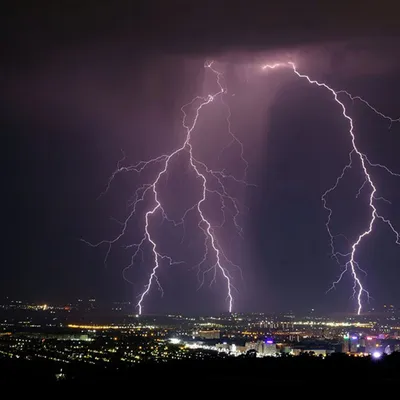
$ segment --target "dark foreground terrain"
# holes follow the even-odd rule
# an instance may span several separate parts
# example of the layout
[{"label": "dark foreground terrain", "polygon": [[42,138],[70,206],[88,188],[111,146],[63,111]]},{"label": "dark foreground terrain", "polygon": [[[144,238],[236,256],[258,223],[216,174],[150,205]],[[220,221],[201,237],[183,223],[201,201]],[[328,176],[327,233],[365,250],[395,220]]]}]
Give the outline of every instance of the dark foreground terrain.
[{"label": "dark foreground terrain", "polygon": [[[373,393],[379,394],[397,392],[400,381],[400,353],[395,353],[378,360],[374,360],[368,357],[349,357],[343,354],[335,354],[325,359],[306,355],[295,357],[271,358],[232,358],[203,361],[182,361],[159,364],[147,364],[128,368],[121,365],[113,365],[108,368],[103,368],[81,364],[61,364],[45,361],[31,361],[11,359],[0,359],[0,379],[2,390],[11,390],[15,393],[33,392],[42,393],[43,397],[64,393],[72,394],[83,390],[91,395],[122,394],[129,390],[133,395],[139,393],[171,395],[177,394],[177,398],[202,394],[206,394],[208,390],[216,390],[220,393],[230,394],[284,393],[288,390],[296,390],[291,394],[312,393],[321,390],[326,394],[341,394],[352,392],[369,397]],[[60,367],[64,375],[57,380],[56,374],[60,372]]]}]

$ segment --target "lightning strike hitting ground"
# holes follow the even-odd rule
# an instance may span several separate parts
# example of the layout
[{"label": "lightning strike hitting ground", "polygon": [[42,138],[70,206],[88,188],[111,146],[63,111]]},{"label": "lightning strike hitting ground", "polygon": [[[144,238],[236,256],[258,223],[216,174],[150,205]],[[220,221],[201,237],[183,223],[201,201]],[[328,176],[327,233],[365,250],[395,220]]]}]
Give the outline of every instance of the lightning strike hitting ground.
[{"label": "lightning strike hitting ground", "polygon": [[[242,236],[242,230],[237,219],[240,213],[240,208],[238,200],[230,195],[224,185],[224,180],[232,180],[237,183],[248,185],[244,180],[227,174],[223,171],[215,171],[199,160],[193,155],[192,135],[197,123],[201,110],[219,98],[228,112],[226,119],[231,142],[222,151],[226,150],[236,143],[240,148],[240,156],[245,168],[244,179],[247,171],[248,164],[244,157],[243,145],[232,131],[231,126],[231,114],[229,106],[223,101],[223,96],[226,92],[223,82],[223,75],[213,67],[213,61],[204,65],[215,77],[218,89],[215,93],[202,97],[198,96],[181,108],[183,115],[182,123],[185,133],[185,138],[182,145],[169,154],[165,154],[147,161],[141,161],[136,164],[126,167],[121,165],[125,158],[119,161],[116,169],[111,176],[105,190],[101,195],[105,194],[109,189],[116,175],[123,172],[134,172],[139,173],[154,164],[160,164],[159,171],[153,181],[143,185],[136,190],[131,206],[131,211],[122,225],[120,233],[113,240],[104,240],[95,244],[84,241],[94,248],[105,243],[108,247],[105,259],[106,263],[113,244],[119,241],[125,234],[129,223],[136,212],[138,203],[152,199],[154,205],[145,213],[144,234],[140,242],[126,247],[135,249],[131,259],[131,263],[124,269],[123,274],[133,265],[134,260],[143,249],[144,244],[150,245],[154,263],[147,283],[137,302],[139,314],[143,312],[143,302],[155,283],[159,289],[163,293],[157,274],[161,261],[166,260],[171,264],[182,263],[171,260],[172,258],[159,252],[157,244],[151,233],[151,218],[158,213],[162,218],[175,226],[184,225],[185,218],[189,212],[197,211],[199,219],[198,226],[204,234],[204,256],[197,266],[200,277],[200,288],[204,283],[205,275],[212,270],[214,274],[210,284],[215,282],[218,270],[226,283],[228,310],[232,312],[234,286],[227,266],[240,268],[230,260],[217,241],[215,229],[221,227],[225,221],[225,211],[228,201],[234,209],[232,219],[238,234]],[[189,155],[189,164],[197,179],[201,182],[202,192],[201,196],[192,207],[184,211],[182,219],[178,221],[169,218],[162,204],[158,190],[159,182],[169,170],[170,164],[179,154],[184,152]],[[217,194],[220,198],[223,221],[220,226],[213,226],[203,210],[203,204],[206,200],[209,193]],[[214,260],[210,267],[202,271],[201,267],[211,256]],[[189,124],[187,112],[189,108],[195,109],[193,121]],[[217,186],[215,190],[210,183],[213,179]]]},{"label": "lightning strike hitting ground", "polygon": [[[116,170],[112,174],[102,195],[108,191],[115,177],[119,174],[125,172],[139,173],[153,166],[158,166],[158,171],[154,179],[138,188],[130,205],[131,209],[125,221],[121,223],[120,233],[111,240],[104,240],[95,244],[83,241],[93,247],[107,244],[106,262],[112,247],[116,243],[126,234],[126,230],[140,203],[149,201],[154,204],[145,212],[143,237],[139,242],[125,247],[134,249],[130,264],[123,271],[124,279],[127,270],[133,266],[133,262],[146,245],[150,247],[153,258],[153,265],[147,282],[136,304],[141,315],[144,301],[155,283],[163,294],[157,273],[162,261],[167,260],[171,264],[179,264],[183,261],[175,261],[170,257],[160,252],[151,232],[151,219],[157,214],[174,226],[184,226],[186,216],[191,212],[196,212],[198,217],[198,226],[204,236],[204,255],[197,265],[199,277],[200,287],[204,284],[205,275],[210,271],[214,274],[210,284],[214,283],[218,271],[226,283],[227,300],[229,312],[233,307],[233,292],[234,288],[228,266],[238,268],[225,254],[217,239],[216,230],[225,223],[225,212],[229,203],[233,208],[232,220],[238,234],[242,236],[242,230],[237,219],[240,213],[240,206],[238,200],[230,195],[224,185],[224,181],[231,180],[239,184],[249,185],[245,181],[249,164],[244,157],[243,145],[233,132],[231,126],[231,112],[223,97],[227,89],[223,86],[224,75],[215,69],[212,62],[203,66],[214,75],[218,87],[217,91],[204,97],[198,96],[181,108],[183,115],[182,126],[186,134],[182,145],[171,152],[146,161],[141,161],[133,165],[122,166],[126,156],[118,162]],[[325,224],[330,240],[331,255],[343,269],[331,288],[335,288],[345,274],[349,272],[353,280],[353,295],[356,299],[358,315],[362,310],[364,297],[370,298],[360,277],[360,272],[365,273],[357,263],[358,250],[364,239],[372,232],[377,218],[385,223],[395,235],[397,244],[400,244],[400,235],[391,222],[378,212],[376,201],[390,202],[381,196],[377,196],[378,191],[370,172],[371,168],[381,168],[393,176],[400,177],[384,165],[371,162],[358,148],[355,137],[353,120],[349,115],[344,102],[338,98],[342,94],[354,101],[359,101],[381,117],[390,122],[390,128],[394,122],[400,122],[400,118],[394,119],[383,114],[361,97],[352,95],[344,90],[336,91],[325,83],[314,80],[307,75],[300,73],[294,63],[288,62],[263,65],[262,70],[270,70],[288,68],[299,78],[305,80],[310,84],[328,90],[339,107],[344,119],[348,122],[351,145],[348,165],[347,163],[333,185],[323,193],[321,199],[328,216]],[[221,154],[236,143],[240,148],[240,157],[244,167],[243,177],[238,178],[221,171],[214,171],[194,156],[194,148],[191,140],[202,109],[215,101],[220,98],[222,104],[227,108],[227,128],[232,141],[222,149]],[[343,234],[334,235],[330,226],[333,210],[328,205],[327,196],[336,189],[347,171],[354,166],[354,156],[364,175],[365,179],[355,195],[358,199],[365,187],[369,187],[368,203],[370,211],[370,216],[365,228],[350,245],[348,253],[338,252],[335,248],[335,238]],[[159,181],[168,173],[171,162],[182,153],[187,153],[189,157],[189,165],[202,187],[201,196],[193,206],[183,212],[181,220],[176,221],[168,217],[158,190]],[[205,214],[203,205],[209,194],[215,194],[219,196],[223,222],[215,227]],[[187,109],[195,110],[192,123],[188,122]],[[207,269],[200,269],[213,256],[211,264]],[[216,183],[217,189],[210,182]]]},{"label": "lightning strike hitting ground", "polygon": [[[348,121],[349,127],[349,132],[352,148],[349,154],[349,163],[343,168],[334,185],[325,192],[321,198],[324,207],[328,212],[328,216],[326,222],[326,227],[330,240],[330,245],[332,257],[341,265],[342,263],[339,258],[348,258],[339,277],[332,285],[331,289],[340,282],[345,273],[349,270],[353,278],[353,295],[357,301],[357,313],[360,314],[362,310],[363,304],[362,300],[364,294],[369,300],[369,293],[364,287],[358,273],[360,271],[366,273],[359,266],[356,260],[357,251],[364,238],[372,233],[376,218],[387,224],[396,237],[396,243],[399,244],[399,234],[390,221],[378,213],[374,200],[387,200],[381,197],[376,197],[377,189],[368,169],[367,165],[371,167],[378,167],[382,168],[394,176],[400,176],[390,170],[384,165],[371,163],[365,155],[361,152],[357,146],[355,137],[353,120],[348,114],[345,104],[338,99],[339,94],[345,94],[352,100],[359,100],[379,116],[389,121],[391,127],[393,123],[400,121],[400,118],[394,119],[385,115],[372,106],[365,100],[358,96],[353,96],[345,90],[336,91],[326,84],[312,79],[307,75],[300,73],[293,62],[283,63],[267,64],[262,67],[264,70],[285,67],[289,67],[299,78],[304,79],[309,83],[328,90],[332,95],[335,102],[339,105],[343,117]],[[370,217],[366,229],[360,233],[351,246],[350,253],[344,254],[336,251],[334,245],[335,235],[332,234],[330,224],[333,210],[327,206],[326,198],[328,194],[335,190],[348,169],[352,168],[352,154],[356,154],[365,177],[364,183],[358,191],[357,198],[366,184],[370,187],[369,201],[370,213]]]}]

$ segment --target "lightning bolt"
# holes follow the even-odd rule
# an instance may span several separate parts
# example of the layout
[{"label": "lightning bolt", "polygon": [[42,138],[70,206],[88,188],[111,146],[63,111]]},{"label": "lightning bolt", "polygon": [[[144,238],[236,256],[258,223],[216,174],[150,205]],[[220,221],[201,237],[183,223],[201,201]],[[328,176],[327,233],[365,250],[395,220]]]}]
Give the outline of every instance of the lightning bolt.
[{"label": "lightning bolt", "polygon": [[[249,164],[244,157],[243,145],[233,131],[231,124],[231,110],[224,100],[227,90],[224,84],[223,74],[214,68],[212,61],[203,66],[214,75],[218,87],[217,91],[204,97],[198,96],[182,107],[182,125],[185,135],[182,145],[168,154],[164,154],[149,160],[123,167],[125,156],[117,163],[117,167],[109,179],[105,189],[101,196],[107,193],[117,175],[126,172],[134,172],[139,174],[153,166],[158,168],[154,179],[138,188],[129,204],[130,211],[125,221],[120,222],[121,230],[113,239],[92,243],[82,240],[93,247],[107,244],[106,263],[113,245],[126,235],[127,228],[137,210],[138,204],[151,201],[152,205],[145,213],[142,239],[137,243],[124,247],[134,249],[130,264],[124,268],[123,275],[126,281],[125,272],[133,266],[134,261],[139,254],[143,254],[145,245],[150,246],[153,264],[147,283],[139,296],[137,306],[141,315],[144,301],[155,284],[164,293],[157,274],[162,262],[167,260],[169,264],[179,264],[184,261],[176,261],[167,255],[160,253],[159,248],[151,232],[151,219],[158,214],[166,221],[175,226],[182,226],[185,230],[185,219],[189,213],[196,212],[198,219],[198,227],[204,235],[204,250],[203,257],[197,265],[200,287],[204,284],[205,275],[210,272],[214,272],[210,285],[215,282],[218,271],[226,283],[226,296],[229,312],[233,307],[233,293],[235,289],[229,267],[241,268],[228,258],[218,241],[216,230],[226,223],[226,211],[232,206],[232,220],[237,232],[241,237],[243,232],[238,221],[241,205],[237,198],[230,195],[225,186],[227,179],[239,184],[250,185],[245,181]],[[360,267],[357,261],[359,248],[366,237],[372,233],[377,220],[384,222],[396,236],[396,244],[400,244],[400,235],[390,220],[379,213],[376,201],[390,202],[382,196],[378,196],[378,190],[370,172],[373,168],[380,168],[396,177],[400,176],[384,165],[371,162],[358,148],[354,130],[354,123],[347,110],[344,102],[338,98],[342,94],[354,101],[359,101],[381,117],[390,122],[390,128],[394,122],[400,122],[400,118],[394,119],[382,113],[361,97],[352,95],[348,92],[343,90],[336,91],[326,83],[317,81],[299,71],[294,63],[289,61],[263,65],[262,70],[274,70],[280,68],[289,68],[296,76],[312,85],[328,91],[339,108],[343,117],[347,121],[351,148],[349,155],[349,161],[344,167],[333,185],[322,194],[321,201],[328,215],[325,224],[330,240],[331,255],[343,269],[338,278],[332,285],[331,289],[335,287],[347,272],[353,277],[353,294],[357,304],[357,313],[361,314],[364,296],[369,299],[369,294],[360,277],[360,272],[366,273]],[[348,170],[355,164],[354,156],[364,175],[364,182],[355,194],[358,198],[366,186],[369,190],[368,201],[370,216],[365,228],[350,245],[348,253],[338,252],[335,247],[335,239],[343,234],[334,234],[330,226],[333,210],[328,205],[327,197],[337,188]],[[235,144],[239,146],[241,160],[244,166],[243,178],[228,174],[223,170],[213,170],[194,155],[192,137],[202,110],[219,99],[227,111],[227,126],[231,141],[221,150],[221,154]],[[181,154],[188,155],[188,164],[201,186],[201,196],[193,205],[183,212],[181,219],[177,221],[169,217],[163,205],[158,188],[160,182],[168,173],[172,162]],[[212,193],[219,197],[223,219],[220,225],[214,225],[204,212],[204,203]],[[193,122],[188,122],[188,110],[194,113]],[[213,260],[206,269],[201,269],[212,256]]]},{"label": "lightning bolt", "polygon": [[378,110],[367,101],[361,97],[359,96],[354,96],[348,92],[344,90],[340,90],[335,93],[340,94],[342,93],[345,94],[353,101],[360,101],[370,109],[376,114],[389,122],[389,130],[395,122],[400,122],[400,117],[396,118],[393,118],[384,114]]},{"label": "lightning bolt", "polygon": [[[113,245],[117,243],[126,233],[129,224],[136,213],[138,205],[142,202],[152,201],[153,205],[144,213],[144,233],[142,239],[137,243],[125,247],[134,249],[130,264],[123,269],[123,277],[129,282],[125,277],[127,270],[133,266],[134,261],[139,254],[143,252],[143,246],[150,245],[153,264],[147,283],[139,296],[137,304],[138,312],[142,314],[144,300],[156,284],[163,295],[163,290],[158,278],[157,274],[163,260],[171,264],[179,264],[183,261],[175,261],[170,257],[161,253],[151,231],[151,220],[155,215],[160,214],[162,218],[176,226],[184,226],[186,216],[191,212],[197,212],[198,218],[198,226],[204,236],[204,256],[197,266],[198,270],[200,287],[204,284],[205,274],[211,271],[215,272],[210,285],[215,282],[218,271],[225,281],[227,293],[226,297],[229,311],[232,311],[234,299],[232,294],[235,289],[228,266],[240,267],[230,260],[220,245],[216,233],[216,229],[224,225],[226,218],[226,211],[229,207],[229,202],[233,209],[232,214],[232,219],[237,232],[241,236],[243,231],[238,222],[241,205],[237,198],[230,195],[224,184],[227,179],[240,184],[249,185],[245,180],[248,164],[244,157],[243,145],[231,129],[231,110],[223,98],[227,91],[225,87],[223,74],[213,67],[214,62],[207,62],[203,66],[214,75],[218,88],[216,92],[203,97],[198,95],[180,109],[183,115],[182,124],[185,134],[183,144],[171,152],[146,161],[140,161],[134,165],[124,166],[125,156],[117,163],[116,169],[112,174],[102,195],[106,194],[115,178],[118,174],[126,172],[134,172],[139,174],[151,166],[158,165],[159,169],[154,180],[139,187],[136,191],[129,205],[131,209],[125,221],[121,223],[121,231],[112,239],[93,243],[83,240],[87,244],[93,247],[107,245],[107,251],[104,259],[106,263]],[[239,145],[241,159],[245,167],[244,179],[227,174],[224,170],[213,170],[194,156],[192,137],[202,109],[210,105],[219,97],[223,105],[228,111],[226,119],[231,142],[222,151],[226,150],[234,144]],[[188,154],[189,166],[195,174],[196,179],[201,185],[201,196],[193,206],[183,212],[182,220],[176,221],[170,218],[163,206],[158,189],[159,184],[169,171],[171,163],[181,154]],[[214,226],[204,212],[204,203],[207,199],[209,194],[216,194],[220,198],[223,221],[220,225]],[[201,268],[211,256],[214,260],[209,268],[201,271]],[[193,122],[188,122],[188,110],[194,112]]]},{"label": "lightning bolt", "polygon": [[[400,118],[394,119],[380,112],[368,102],[359,96],[353,96],[348,92],[343,90],[336,91],[325,83],[313,79],[307,75],[299,72],[295,64],[291,61],[283,63],[266,64],[261,68],[264,70],[272,70],[283,67],[288,67],[300,78],[305,80],[310,84],[318,87],[323,88],[331,93],[334,100],[340,108],[342,116],[347,120],[349,127],[348,131],[351,141],[352,148],[349,155],[349,163],[343,168],[334,185],[325,192],[321,198],[324,208],[328,211],[328,216],[325,224],[330,240],[331,253],[338,263],[341,264],[339,257],[349,257],[337,281],[333,282],[332,288],[339,283],[346,272],[350,271],[353,281],[353,295],[356,299],[357,303],[357,315],[361,314],[363,303],[363,294],[369,298],[369,292],[364,288],[358,272],[363,271],[356,260],[357,252],[359,247],[365,238],[372,233],[375,222],[378,219],[387,224],[396,237],[396,243],[399,244],[399,234],[389,219],[385,218],[379,213],[375,204],[374,200],[386,199],[376,196],[377,192],[377,188],[372,178],[367,165],[370,167],[379,167],[394,176],[400,176],[399,174],[393,172],[384,165],[371,163],[368,159],[359,149],[356,142],[353,119],[349,115],[345,105],[339,98],[340,93],[346,94],[352,101],[356,100],[360,101],[378,115],[383,118],[389,121],[391,127],[393,123],[400,121]],[[348,169],[352,168],[352,157],[354,153],[357,157],[365,178],[364,182],[357,194],[357,198],[365,185],[368,185],[370,189],[369,199],[370,217],[366,229],[359,234],[355,241],[351,244],[349,253],[345,254],[336,251],[334,245],[335,235],[333,235],[330,227],[330,223],[333,212],[331,208],[327,206],[327,195],[336,189]]]}]

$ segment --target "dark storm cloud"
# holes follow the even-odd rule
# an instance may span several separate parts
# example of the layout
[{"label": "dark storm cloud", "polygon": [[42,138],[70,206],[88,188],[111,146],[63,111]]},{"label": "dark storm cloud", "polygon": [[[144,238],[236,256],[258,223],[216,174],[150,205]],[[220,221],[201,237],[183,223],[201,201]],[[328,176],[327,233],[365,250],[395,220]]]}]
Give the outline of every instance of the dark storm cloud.
[{"label": "dark storm cloud", "polygon": [[202,57],[217,57],[236,63],[258,60],[262,61],[271,54],[273,61],[278,57],[306,63],[308,72],[340,74],[346,76],[386,72],[396,67],[400,60],[397,42],[399,28],[395,11],[391,12],[391,2],[380,2],[378,8],[375,1],[330,2],[310,1],[295,2],[291,1],[270,2],[250,1],[213,1],[205,0],[200,2],[141,0],[133,2],[85,1],[81,2],[39,1],[34,7],[27,2],[18,2],[2,16],[5,28],[2,69],[6,87],[27,74],[36,78],[36,74],[45,72],[55,61],[73,67],[91,54],[104,55],[98,59],[99,64],[112,64],[114,59],[132,66],[132,74],[140,74],[140,69],[144,70],[149,60],[165,65],[160,54],[181,55],[198,59]]},{"label": "dark storm cloud", "polygon": [[[85,113],[91,112],[87,108],[97,109],[106,108],[112,113],[112,108],[118,108],[118,104],[108,104],[115,97],[105,89],[98,94],[97,80],[108,81],[110,90],[120,90],[118,75],[126,88],[144,86],[140,92],[150,97],[160,92],[155,85],[172,71],[173,66],[182,61],[181,55],[198,61],[197,69],[201,69],[201,57],[214,57],[235,64],[293,59],[309,72],[321,77],[333,73],[337,76],[356,76],[385,73],[397,68],[400,59],[397,41],[398,24],[394,13],[382,1],[377,9],[374,1],[332,2],[304,1],[300,2],[286,1],[281,2],[237,1],[226,2],[205,0],[201,2],[142,0],[144,1],[114,3],[93,1],[73,2],[39,2],[35,8],[23,2],[3,16],[6,30],[3,62],[5,103],[25,103],[23,108],[35,114],[41,106],[47,113],[49,103],[61,103],[54,92],[65,98],[69,91],[77,100],[75,107],[82,108],[80,104],[85,103]],[[125,66],[116,71],[116,64]]]},{"label": "dark storm cloud", "polygon": [[313,73],[333,74],[337,77],[342,78],[363,78],[367,76],[390,74],[397,70],[400,64],[400,50],[396,44],[399,38],[391,37],[376,39],[358,37],[360,38],[348,38],[347,41],[331,41],[312,44],[307,44],[299,46],[292,51],[290,56],[304,66],[308,72]]},{"label": "dark storm cloud", "polygon": [[174,51],[195,54],[234,50],[263,50],[286,46],[291,47],[301,44],[319,43],[333,40],[346,41],[354,38],[398,35],[398,23],[397,14],[393,8],[394,2],[386,1],[379,2],[368,0],[347,2],[295,1],[264,2],[258,1],[232,1],[204,0],[198,2],[141,0],[133,2],[115,2],[85,1],[81,2],[39,1],[34,6],[17,2],[15,8],[5,15],[9,58],[22,63],[42,58],[48,49],[80,45],[86,42],[106,42],[114,39],[132,44],[132,51],[136,49]]}]

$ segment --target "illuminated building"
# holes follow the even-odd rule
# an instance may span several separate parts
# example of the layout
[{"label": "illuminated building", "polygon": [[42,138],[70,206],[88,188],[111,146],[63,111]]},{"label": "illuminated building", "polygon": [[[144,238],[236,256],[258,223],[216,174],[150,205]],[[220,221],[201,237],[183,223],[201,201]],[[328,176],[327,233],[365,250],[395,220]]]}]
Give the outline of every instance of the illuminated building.
[{"label": "illuminated building", "polygon": [[245,345],[245,350],[247,351],[251,350],[255,350],[256,348],[257,343],[255,342],[246,342]]},{"label": "illuminated building", "polygon": [[359,344],[358,337],[356,336],[351,336],[350,339],[350,352],[354,353],[358,352]]},{"label": "illuminated building", "polygon": [[332,350],[316,348],[318,349],[309,348],[311,349],[308,349],[296,348],[292,350],[292,355],[298,356],[299,355],[303,353],[310,353],[316,356],[324,356],[324,357],[328,354],[332,353],[333,352]]},{"label": "illuminated building", "polygon": [[346,353],[350,352],[350,342],[349,337],[348,335],[344,335],[343,340],[342,348],[342,352]]},{"label": "illuminated building", "polygon": [[365,352],[371,354],[376,351],[376,350],[379,346],[379,344],[376,338],[375,337],[367,336],[366,339]]},{"label": "illuminated building", "polygon": [[259,356],[275,356],[277,352],[277,347],[275,343],[274,344],[272,340],[266,340],[268,341],[247,342],[246,342],[244,347],[245,351],[254,350],[256,351]]},{"label": "illuminated building", "polygon": [[195,336],[201,339],[219,339],[220,337],[220,331],[218,330],[203,330],[205,331],[201,331],[195,332]]}]

